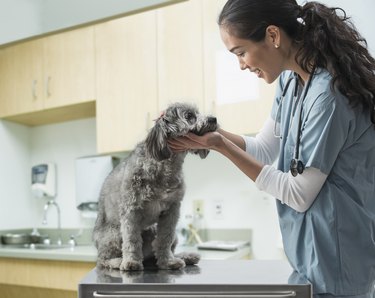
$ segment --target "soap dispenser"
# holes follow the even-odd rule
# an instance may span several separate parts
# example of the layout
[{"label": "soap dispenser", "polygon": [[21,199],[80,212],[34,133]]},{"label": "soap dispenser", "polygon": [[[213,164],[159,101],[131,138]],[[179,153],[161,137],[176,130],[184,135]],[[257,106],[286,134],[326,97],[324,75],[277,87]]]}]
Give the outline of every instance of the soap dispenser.
[{"label": "soap dispenser", "polygon": [[33,196],[39,198],[52,198],[56,197],[56,167],[54,163],[42,163],[32,167],[31,174],[32,177],[31,188]]}]

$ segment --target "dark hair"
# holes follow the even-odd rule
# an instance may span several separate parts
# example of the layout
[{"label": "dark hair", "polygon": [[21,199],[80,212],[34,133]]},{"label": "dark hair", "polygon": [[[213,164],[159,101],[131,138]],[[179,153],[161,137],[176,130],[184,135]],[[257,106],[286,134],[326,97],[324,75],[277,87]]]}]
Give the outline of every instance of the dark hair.
[{"label": "dark hair", "polygon": [[228,0],[221,12],[218,19],[218,24],[225,27],[231,34],[239,38],[252,40],[256,42],[264,40],[267,27],[272,24],[283,29],[299,48],[296,55],[296,61],[304,71],[310,73],[313,66],[327,69],[332,75],[332,88],[336,88],[349,99],[350,104],[354,107],[360,105],[365,110],[369,111],[371,120],[375,125],[375,60],[368,51],[366,41],[358,32],[342,8],[330,8],[317,2],[307,2],[303,7],[299,6],[295,0]]}]

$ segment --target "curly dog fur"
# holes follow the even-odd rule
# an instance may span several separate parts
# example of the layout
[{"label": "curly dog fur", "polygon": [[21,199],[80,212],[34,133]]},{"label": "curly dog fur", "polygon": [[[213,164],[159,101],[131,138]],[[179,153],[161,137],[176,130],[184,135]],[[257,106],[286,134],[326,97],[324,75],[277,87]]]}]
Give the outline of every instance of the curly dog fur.
[{"label": "curly dog fur", "polygon": [[[199,254],[183,254],[179,256],[174,256],[174,249],[177,243],[175,230],[179,217],[180,205],[184,195],[185,189],[182,171],[182,167],[186,152],[176,154],[171,152],[167,145],[167,139],[185,135],[190,132],[200,135],[217,129],[216,117],[202,116],[194,106],[182,103],[176,103],[169,106],[156,122],[144,141],[138,144],[134,150],[112,171],[103,183],[99,201],[99,210],[93,233],[93,239],[98,252],[97,266],[102,267],[114,268],[127,271],[143,269],[143,262],[151,258],[156,259],[156,265],[161,269],[177,269],[182,268],[187,264],[196,264],[199,260]],[[190,152],[205,158],[209,152],[208,150],[198,150]]]}]

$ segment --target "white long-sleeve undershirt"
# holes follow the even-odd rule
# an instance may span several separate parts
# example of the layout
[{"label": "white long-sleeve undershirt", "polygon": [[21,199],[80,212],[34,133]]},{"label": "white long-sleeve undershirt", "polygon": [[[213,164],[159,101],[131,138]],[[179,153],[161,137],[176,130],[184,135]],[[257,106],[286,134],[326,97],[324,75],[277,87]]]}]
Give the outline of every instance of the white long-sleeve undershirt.
[{"label": "white long-sleeve undershirt", "polygon": [[278,156],[280,147],[280,139],[273,135],[274,119],[268,118],[262,130],[254,137],[243,136],[246,146],[246,151],[265,165],[258,176],[255,182],[257,187],[261,190],[266,192],[279,199],[282,203],[286,204],[298,212],[304,212],[308,210],[314,201],[321,189],[328,175],[321,172],[319,169],[311,167],[306,168],[303,173],[293,177],[290,172],[286,173],[276,169],[271,164],[275,161]]},{"label": "white long-sleeve undershirt", "polygon": [[246,152],[248,153],[258,160],[264,164],[271,164],[275,161],[278,156],[280,148],[280,138],[275,137],[273,133],[274,121],[270,116],[266,121],[263,127],[258,134],[254,137],[242,136],[245,142],[246,146]]}]

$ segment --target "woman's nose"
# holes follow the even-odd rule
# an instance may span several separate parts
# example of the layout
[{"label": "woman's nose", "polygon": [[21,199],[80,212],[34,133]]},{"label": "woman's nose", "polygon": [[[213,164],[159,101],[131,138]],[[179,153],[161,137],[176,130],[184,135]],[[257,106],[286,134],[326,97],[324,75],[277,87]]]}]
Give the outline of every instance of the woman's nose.
[{"label": "woman's nose", "polygon": [[239,60],[239,65],[241,70],[243,70],[247,69],[247,66],[245,62],[244,64],[244,61],[240,59]]}]

